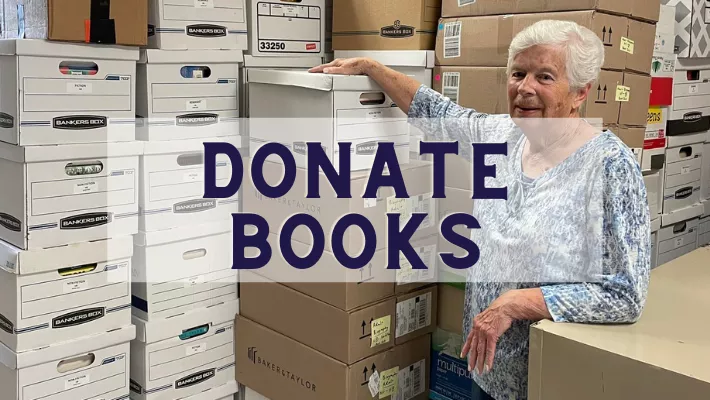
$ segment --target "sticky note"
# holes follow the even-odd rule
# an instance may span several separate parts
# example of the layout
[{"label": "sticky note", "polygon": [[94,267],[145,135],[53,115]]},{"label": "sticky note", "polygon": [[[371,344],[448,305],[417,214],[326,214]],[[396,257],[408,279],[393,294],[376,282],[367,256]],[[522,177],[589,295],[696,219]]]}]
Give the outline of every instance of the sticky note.
[{"label": "sticky note", "polygon": [[391,316],[387,314],[387,316],[376,319],[371,322],[371,348],[384,344],[388,343],[390,340],[390,336]]},{"label": "sticky note", "polygon": [[398,387],[398,377],[399,367],[395,367],[385,371],[380,374],[379,396],[381,400],[382,399],[396,394]]},{"label": "sticky note", "polygon": [[409,201],[409,198],[403,198],[389,197],[387,200],[387,213],[402,213],[406,212]]},{"label": "sticky note", "polygon": [[615,98],[617,102],[628,102],[630,99],[630,88],[625,86],[619,85],[618,85],[616,89],[616,96]]},{"label": "sticky note", "polygon": [[630,54],[634,54],[634,50],[635,44],[634,40],[629,39],[625,37],[621,37],[621,44],[620,48],[621,50]]}]

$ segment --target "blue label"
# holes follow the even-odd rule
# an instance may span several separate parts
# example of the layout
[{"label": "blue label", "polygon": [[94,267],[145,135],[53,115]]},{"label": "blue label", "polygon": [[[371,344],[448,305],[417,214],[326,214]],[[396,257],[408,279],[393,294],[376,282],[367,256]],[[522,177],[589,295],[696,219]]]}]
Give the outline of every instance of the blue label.
[{"label": "blue label", "polygon": [[430,399],[435,400],[473,400],[473,384],[472,373],[469,374],[466,360],[451,356],[438,351],[432,350],[431,359]]},{"label": "blue label", "polygon": [[445,29],[444,28],[444,24],[442,23],[441,23],[438,25],[438,29],[441,30]]}]

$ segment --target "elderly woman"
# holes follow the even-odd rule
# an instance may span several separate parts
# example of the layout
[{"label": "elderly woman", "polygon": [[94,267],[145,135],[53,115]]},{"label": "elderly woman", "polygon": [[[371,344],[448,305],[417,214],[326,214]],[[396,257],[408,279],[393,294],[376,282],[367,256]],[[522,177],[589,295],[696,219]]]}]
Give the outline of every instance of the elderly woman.
[{"label": "elderly woman", "polygon": [[474,399],[523,399],[527,397],[527,384],[529,329],[532,322],[548,319],[558,322],[585,323],[633,323],[639,318],[645,303],[650,267],[650,225],[646,191],[640,169],[631,151],[611,131],[602,131],[580,117],[580,110],[597,78],[604,61],[604,45],[594,33],[572,22],[560,21],[542,21],[529,27],[515,37],[509,49],[508,82],[509,115],[488,115],[464,108],[408,77],[366,58],[337,60],[310,71],[337,74],[367,74],[378,83],[430,140],[458,141],[461,152],[470,156],[472,143],[508,142],[508,156],[494,157],[498,173],[486,186],[508,187],[508,200],[476,200],[473,212],[483,228],[472,234],[481,251],[479,262],[468,271],[464,323],[466,339],[461,357],[468,356],[469,368],[474,370]]}]

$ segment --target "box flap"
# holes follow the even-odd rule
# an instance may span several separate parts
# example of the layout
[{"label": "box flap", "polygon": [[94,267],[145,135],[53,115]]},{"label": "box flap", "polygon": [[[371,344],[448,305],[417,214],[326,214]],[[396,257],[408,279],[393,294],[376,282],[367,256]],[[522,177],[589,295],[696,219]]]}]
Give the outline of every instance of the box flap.
[{"label": "box flap", "polygon": [[320,57],[257,57],[249,55],[244,55],[244,66],[247,68],[283,68],[296,69],[301,68],[308,69],[323,64],[323,59]]},{"label": "box flap", "polygon": [[139,51],[137,47],[127,46],[103,45],[63,42],[56,42],[44,40],[26,39],[5,39],[0,41],[0,55],[36,56],[55,57],[65,57],[91,59],[100,59],[123,60],[137,61],[139,58]]},{"label": "box flap", "polygon": [[243,63],[244,59],[243,52],[238,50],[170,50],[148,49],[141,49],[139,63],[154,63],[158,64],[185,63],[193,63],[197,62],[206,63]]},{"label": "box flap", "polygon": [[255,83],[302,87],[310,89],[326,91],[339,90],[383,90],[372,79],[366,76],[355,76],[333,75],[318,73],[310,73],[306,71],[293,71],[260,69],[253,69],[249,71],[248,77],[249,83]]},{"label": "box flap", "polygon": [[54,361],[60,361],[64,359],[73,357],[119,344],[128,343],[134,339],[136,334],[136,329],[132,324],[128,326],[108,332],[79,338],[73,340],[52,345],[39,349],[23,352],[18,354],[7,348],[4,344],[0,343],[0,361],[9,368],[15,370],[46,363]]},{"label": "box flap", "polygon": [[411,67],[434,68],[435,51],[417,50],[399,50],[351,51],[341,51],[337,50],[333,53],[335,58],[348,58],[365,57],[370,58],[384,65],[391,67]]},{"label": "box flap", "polygon": [[168,339],[174,337],[178,337],[187,331],[208,324],[216,324],[234,320],[239,310],[239,300],[226,302],[200,309],[195,310],[179,315],[159,320],[147,322],[135,316],[132,317],[132,322],[136,329],[136,339],[144,343],[149,344]]},{"label": "box flap", "polygon": [[232,231],[232,219],[205,224],[185,226],[176,228],[158,231],[146,232],[139,231],[134,237],[134,244],[138,246],[152,246],[199,238],[199,237],[215,235]]},{"label": "box flap", "polygon": [[29,163],[38,162],[95,158],[119,157],[128,156],[137,156],[143,154],[144,143],[137,141],[133,142],[101,143],[83,144],[61,145],[35,146],[29,146],[25,147],[12,145],[0,142],[0,157],[15,162],[24,162]]},{"label": "box flap", "polygon": [[702,215],[704,211],[704,206],[701,204],[695,204],[695,205],[673,212],[669,214],[662,214],[661,219],[662,227],[673,225],[682,221],[686,221],[691,219],[696,218]]},{"label": "box flap", "polygon": [[204,143],[210,142],[229,143],[238,148],[241,148],[242,142],[242,136],[226,136],[224,137],[220,137],[193,139],[181,140],[159,141],[150,141],[144,142],[144,149],[142,155],[152,155],[175,154],[190,152],[195,152],[204,150]]},{"label": "box flap", "polygon": [[651,221],[651,232],[653,233],[658,231],[661,227],[661,218],[656,218]]},{"label": "box flap", "polygon": [[51,248],[31,250],[22,250],[0,240],[0,267],[12,273],[26,275],[59,270],[65,268],[129,258],[133,255],[133,245],[131,236],[88,242],[84,242]]}]

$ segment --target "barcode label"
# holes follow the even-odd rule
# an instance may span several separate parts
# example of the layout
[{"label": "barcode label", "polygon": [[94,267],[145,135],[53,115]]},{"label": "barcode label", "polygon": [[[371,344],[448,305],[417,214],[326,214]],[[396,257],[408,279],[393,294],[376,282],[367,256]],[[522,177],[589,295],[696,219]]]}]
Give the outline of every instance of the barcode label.
[{"label": "barcode label", "polygon": [[412,213],[426,213],[427,215],[419,227],[419,229],[424,229],[428,228],[433,227],[435,223],[435,218],[432,216],[436,215],[435,205],[436,203],[434,198],[433,200],[433,193],[428,193],[411,198],[411,207]]},{"label": "barcode label", "polygon": [[401,302],[397,304],[397,308],[396,317],[397,321],[396,326],[396,338],[398,338],[420,329],[428,327],[431,323],[431,293],[426,293]]},{"label": "barcode label", "polygon": [[461,21],[455,22],[449,22],[445,24],[444,45],[444,58],[455,58],[460,57],[461,49]]},{"label": "barcode label", "polygon": [[458,103],[459,99],[460,76],[460,72],[443,72],[443,81],[442,94],[450,99],[455,103]]},{"label": "barcode label", "polygon": [[421,360],[405,368],[401,369],[398,373],[398,388],[396,396],[393,400],[409,400],[419,395],[424,392],[425,368],[425,360]]}]

